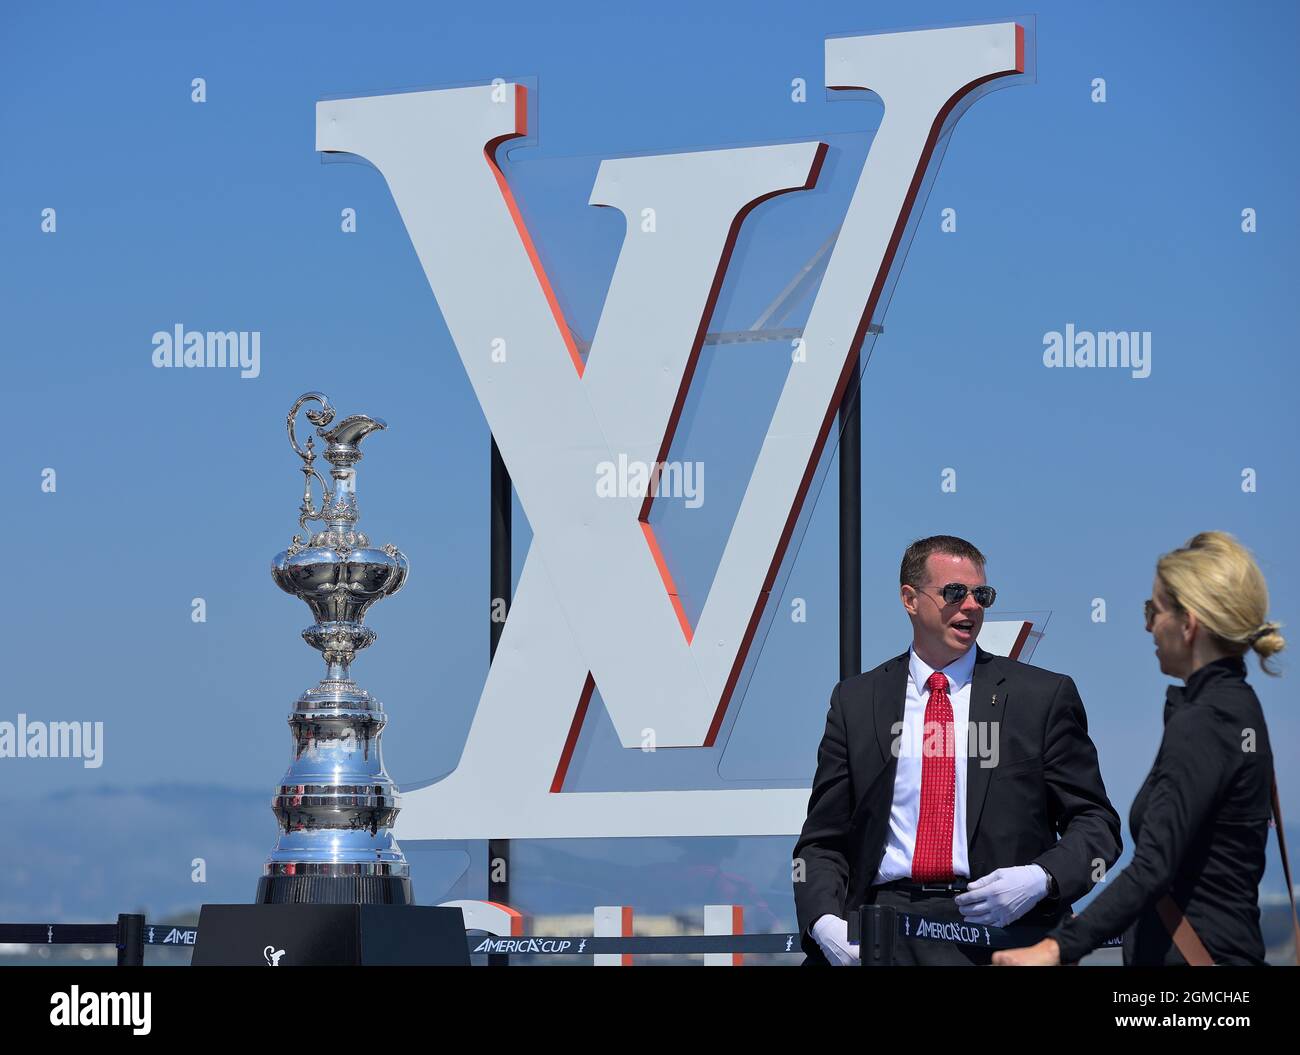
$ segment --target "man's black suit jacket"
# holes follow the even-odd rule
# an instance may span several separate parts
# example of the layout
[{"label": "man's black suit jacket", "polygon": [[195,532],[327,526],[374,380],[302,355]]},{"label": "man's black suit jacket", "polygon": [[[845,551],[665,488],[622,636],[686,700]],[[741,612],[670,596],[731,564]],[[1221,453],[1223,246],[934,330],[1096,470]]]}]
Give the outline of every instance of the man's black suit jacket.
[{"label": "man's black suit jacket", "polygon": [[[969,722],[999,723],[997,766],[982,767],[978,755],[967,757],[966,822],[971,880],[1003,867],[1038,863],[1049,871],[1059,886],[1059,896],[1041,902],[1017,922],[1052,926],[1068,913],[1072,902],[1090,890],[1096,876],[1116,861],[1121,851],[1120,818],[1106,795],[1081,698],[1071,678],[977,649],[970,694]],[[904,716],[910,653],[904,653],[868,672],[841,681],[833,691],[805,822],[794,850],[796,911],[807,964],[827,962],[809,930],[827,912],[842,918],[863,903],[885,854],[897,761],[894,745]],[[804,862],[802,881],[797,865]]]}]

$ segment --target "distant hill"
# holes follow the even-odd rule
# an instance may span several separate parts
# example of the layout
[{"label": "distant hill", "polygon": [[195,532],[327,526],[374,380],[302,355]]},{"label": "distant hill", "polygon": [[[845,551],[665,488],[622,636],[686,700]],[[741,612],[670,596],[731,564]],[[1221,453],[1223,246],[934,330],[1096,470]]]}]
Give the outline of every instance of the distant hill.
[{"label": "distant hill", "polygon": [[[144,911],[151,920],[161,921],[195,909],[204,902],[252,901],[261,867],[277,836],[268,793],[209,786],[160,784],[131,789],[105,788],[95,792],[63,791],[38,799],[3,803],[9,820],[0,830],[0,858],[7,863],[0,881],[0,922],[105,922],[115,920],[118,913]],[[206,883],[192,882],[193,860],[201,857],[206,865]]]}]

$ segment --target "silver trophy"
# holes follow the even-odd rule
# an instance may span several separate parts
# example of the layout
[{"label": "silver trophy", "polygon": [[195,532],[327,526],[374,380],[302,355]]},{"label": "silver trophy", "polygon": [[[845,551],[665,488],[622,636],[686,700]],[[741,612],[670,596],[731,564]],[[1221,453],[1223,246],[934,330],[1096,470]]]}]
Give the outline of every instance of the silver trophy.
[{"label": "silver trophy", "polygon": [[[348,670],[357,652],[373,643],[377,634],[362,622],[372,603],[399,591],[408,575],[408,559],[392,544],[373,549],[367,536],[357,530],[356,464],[361,458],[360,444],[370,433],[387,428],[384,421],[363,415],[350,416],[330,428],[336,413],[323,393],[308,392],[297,399],[286,421],[291,445],[303,462],[304,491],[299,522],[308,539],[295,535],[290,546],[273,560],[272,575],[278,586],[308,603],[316,620],[301,636],[322,653],[328,668],[323,679],[299,697],[288,720],[293,740],[293,760],[271,804],[281,827],[279,839],[265,865],[257,894],[257,903],[413,904],[408,865],[390,830],[399,810],[399,791],[384,769],[380,741],[387,719],[381,703],[353,681]],[[295,429],[298,413],[309,402],[321,405],[305,411],[324,447],[320,454],[329,465],[332,487],[315,467],[315,439],[300,447]],[[313,503],[313,477],[324,493],[319,510]],[[319,520],[324,528],[312,534],[306,525]]]}]

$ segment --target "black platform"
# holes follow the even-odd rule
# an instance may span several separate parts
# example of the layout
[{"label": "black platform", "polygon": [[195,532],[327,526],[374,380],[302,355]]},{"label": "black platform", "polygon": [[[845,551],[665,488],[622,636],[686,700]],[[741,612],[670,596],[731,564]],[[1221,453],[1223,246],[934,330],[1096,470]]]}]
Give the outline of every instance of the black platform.
[{"label": "black platform", "polygon": [[263,904],[255,905],[206,905],[201,908],[198,938],[192,958],[194,966],[470,965],[463,915],[459,908],[381,905]]}]

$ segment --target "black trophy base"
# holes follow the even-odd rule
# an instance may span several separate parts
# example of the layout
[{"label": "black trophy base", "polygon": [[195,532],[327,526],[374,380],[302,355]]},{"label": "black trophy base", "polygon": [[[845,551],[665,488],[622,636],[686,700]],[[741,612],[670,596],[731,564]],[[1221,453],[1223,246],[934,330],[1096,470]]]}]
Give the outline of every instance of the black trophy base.
[{"label": "black trophy base", "polygon": [[363,875],[348,876],[279,875],[262,877],[259,881],[255,903],[261,905],[284,904],[361,905],[383,905],[408,906],[413,904],[411,880],[403,877]]},{"label": "black trophy base", "polygon": [[192,964],[196,966],[354,966],[359,965],[468,966],[470,961],[462,911],[458,908],[405,905],[260,904],[252,905],[204,905],[201,910]]}]

